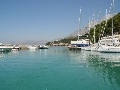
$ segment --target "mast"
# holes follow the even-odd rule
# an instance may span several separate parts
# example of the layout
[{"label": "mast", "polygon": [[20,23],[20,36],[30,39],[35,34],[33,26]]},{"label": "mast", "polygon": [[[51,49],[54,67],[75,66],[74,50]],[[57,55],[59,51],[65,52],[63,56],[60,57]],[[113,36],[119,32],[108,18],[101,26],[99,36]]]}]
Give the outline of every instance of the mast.
[{"label": "mast", "polygon": [[90,45],[90,16],[89,18],[89,47]]},{"label": "mast", "polygon": [[95,39],[95,10],[93,15],[94,17],[94,45],[96,41]]},{"label": "mast", "polygon": [[[112,18],[112,46],[113,44],[113,16]],[[113,4],[112,11],[112,15],[114,12],[114,0],[112,0],[112,6]]]},{"label": "mast", "polygon": [[80,11],[79,22],[78,33],[78,42],[79,40],[79,33],[80,27],[81,15],[81,9],[80,7]]},{"label": "mast", "polygon": [[[101,8],[100,6],[100,10],[99,15],[100,13],[99,18],[100,20],[101,18]],[[99,27],[99,42],[100,40],[100,31],[101,31]],[[101,27],[101,22],[100,25]]]},{"label": "mast", "polygon": [[[107,19],[108,17],[107,12],[107,8],[106,11],[106,22],[104,30],[104,32],[107,25]],[[105,46],[106,44],[106,37],[105,38]],[[106,36],[106,32],[105,31],[105,36]]]}]

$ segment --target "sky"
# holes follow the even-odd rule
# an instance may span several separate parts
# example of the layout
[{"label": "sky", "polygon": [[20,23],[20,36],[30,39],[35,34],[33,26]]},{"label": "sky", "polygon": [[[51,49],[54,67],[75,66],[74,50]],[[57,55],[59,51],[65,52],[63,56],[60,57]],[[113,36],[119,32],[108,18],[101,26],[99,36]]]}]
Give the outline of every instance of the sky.
[{"label": "sky", "polygon": [[[0,0],[0,43],[20,42],[26,41],[29,40],[37,41],[44,40],[50,41],[59,38],[63,38],[67,36],[73,32],[78,30],[79,26],[81,28],[85,27],[85,26],[88,22],[89,17],[93,18],[93,14],[95,10],[96,18],[97,20],[97,15],[99,14],[100,8],[101,6],[101,17],[105,16],[106,10],[106,9],[110,10],[109,9],[111,6],[112,0]],[[114,0],[115,2],[114,13],[116,13],[120,12],[120,6],[119,8],[120,2],[120,0]],[[79,16],[81,18],[80,25],[79,22]],[[80,7],[81,9],[81,15],[80,12]]]}]

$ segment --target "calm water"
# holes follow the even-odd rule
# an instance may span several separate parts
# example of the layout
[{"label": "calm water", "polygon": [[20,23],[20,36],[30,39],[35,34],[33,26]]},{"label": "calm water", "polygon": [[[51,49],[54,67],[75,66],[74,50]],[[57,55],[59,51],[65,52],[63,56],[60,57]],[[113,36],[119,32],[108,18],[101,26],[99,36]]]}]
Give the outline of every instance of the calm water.
[{"label": "calm water", "polygon": [[69,51],[67,47],[50,47],[49,49],[43,50],[38,50],[34,51],[28,50],[15,51],[8,53],[0,53],[0,90],[120,90],[120,54],[108,53],[91,52],[87,51]]}]

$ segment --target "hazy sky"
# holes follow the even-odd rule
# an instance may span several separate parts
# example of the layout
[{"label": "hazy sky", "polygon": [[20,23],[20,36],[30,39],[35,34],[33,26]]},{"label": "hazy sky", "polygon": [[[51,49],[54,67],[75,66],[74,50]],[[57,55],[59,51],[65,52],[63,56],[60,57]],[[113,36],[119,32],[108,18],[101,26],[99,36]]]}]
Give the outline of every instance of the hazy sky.
[{"label": "hazy sky", "polygon": [[[101,6],[102,17],[103,16],[105,15],[105,10],[110,8],[112,0],[0,0],[0,41],[1,43],[5,43],[13,41],[17,41],[36,40],[53,40],[57,38],[62,38],[70,34],[78,29],[78,20],[80,13],[79,14],[80,8],[80,6],[82,10],[81,17],[81,22],[80,27],[84,27],[88,22],[89,15],[92,19],[93,12],[95,11],[97,16]],[[115,0],[115,7],[114,12],[120,12],[120,0]]]}]

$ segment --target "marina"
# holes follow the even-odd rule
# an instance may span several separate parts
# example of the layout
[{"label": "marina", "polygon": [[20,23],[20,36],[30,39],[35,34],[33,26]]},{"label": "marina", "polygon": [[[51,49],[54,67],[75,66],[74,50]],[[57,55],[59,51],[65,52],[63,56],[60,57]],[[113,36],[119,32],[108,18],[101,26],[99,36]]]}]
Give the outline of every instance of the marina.
[{"label": "marina", "polygon": [[[114,21],[115,23],[114,18],[116,17],[112,16],[114,17],[111,17],[111,28],[109,27],[111,30],[111,37],[109,33],[109,35],[106,34],[108,33],[104,31],[107,30],[108,18],[109,15],[107,11],[109,10],[106,9],[105,21],[103,21],[104,23],[103,27],[101,24],[95,24],[95,10],[94,12],[92,22],[93,26],[92,30],[93,28],[93,33],[92,38],[87,39],[89,40],[87,42],[86,39],[80,39],[79,36],[83,36],[81,35],[79,35],[79,31],[80,32],[78,28],[78,32],[78,40],[76,41],[71,41],[70,45],[72,46],[67,48],[73,48],[71,47],[76,46],[74,50],[77,50],[77,48],[80,48],[80,50],[91,51],[96,51],[102,53],[120,53],[120,35],[117,33],[120,31],[115,32],[118,34],[115,34],[114,29]],[[99,33],[98,31],[99,35],[98,38],[99,38],[97,41],[96,36],[96,29],[97,25],[102,28],[99,28]],[[111,6],[110,8],[113,15],[114,12],[114,0],[112,0]],[[91,24],[90,23],[90,19],[89,17],[88,31],[89,29],[88,33],[89,37],[90,37]],[[81,13],[81,8],[80,10],[80,15]],[[81,18],[80,20],[79,18],[79,24],[80,22]],[[102,30],[103,28],[103,32]],[[109,11],[110,13],[110,10]],[[101,11],[100,12],[101,14]]]},{"label": "marina", "polygon": [[91,1],[87,0],[86,1],[80,0],[72,0],[68,1],[60,0],[24,0],[18,1],[16,0],[8,1],[1,0],[0,3],[0,12],[1,10],[0,19],[1,28],[0,26],[1,33],[0,40],[0,90],[120,90],[120,8],[119,6],[120,0]]}]

